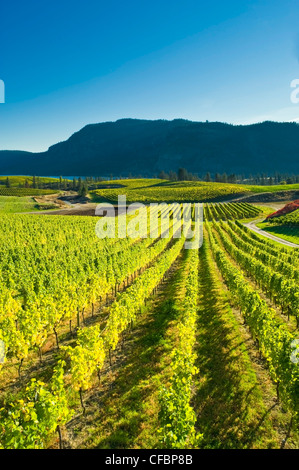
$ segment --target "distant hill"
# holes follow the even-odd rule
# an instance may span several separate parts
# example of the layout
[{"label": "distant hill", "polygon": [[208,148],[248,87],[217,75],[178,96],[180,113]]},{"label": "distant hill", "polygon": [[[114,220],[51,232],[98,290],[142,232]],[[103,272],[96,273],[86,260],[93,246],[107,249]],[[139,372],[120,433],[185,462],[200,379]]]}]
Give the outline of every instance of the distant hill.
[{"label": "distant hill", "polygon": [[47,152],[35,153],[16,151],[0,151],[0,174],[71,175],[91,176],[120,175],[137,175],[152,176],[160,171],[175,171],[180,167],[201,175],[207,172],[234,173],[247,175],[261,173],[287,172],[299,174],[299,125],[295,123],[284,123],[266,122],[258,124],[242,126],[215,122],[194,122],[178,119],[172,121],[162,120],[155,121],[131,119],[123,119],[117,121],[88,125],[71,136],[67,141],[51,146]]}]

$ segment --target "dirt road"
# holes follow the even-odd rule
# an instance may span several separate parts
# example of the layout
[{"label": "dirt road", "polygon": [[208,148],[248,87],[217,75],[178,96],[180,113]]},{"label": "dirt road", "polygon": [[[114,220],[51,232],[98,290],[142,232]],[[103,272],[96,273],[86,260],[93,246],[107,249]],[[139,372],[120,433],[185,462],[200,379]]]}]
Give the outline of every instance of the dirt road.
[{"label": "dirt road", "polygon": [[37,214],[58,215],[77,215],[94,216],[95,214],[95,209],[97,205],[98,204],[90,203],[81,204],[77,203],[79,204],[70,204],[64,208],[63,209],[51,210],[42,211],[42,210],[33,213]]}]

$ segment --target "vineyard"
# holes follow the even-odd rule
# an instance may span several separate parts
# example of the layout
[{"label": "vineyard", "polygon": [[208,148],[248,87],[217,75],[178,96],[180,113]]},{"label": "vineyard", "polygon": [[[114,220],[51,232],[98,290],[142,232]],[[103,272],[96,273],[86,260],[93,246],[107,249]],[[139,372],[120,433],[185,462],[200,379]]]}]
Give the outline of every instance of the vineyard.
[{"label": "vineyard", "polygon": [[279,216],[278,217],[268,218],[264,221],[258,224],[258,226],[267,232],[281,238],[293,243],[299,245],[299,211],[298,209],[288,214]]},{"label": "vineyard", "polygon": [[[133,213],[125,221],[127,235],[119,238],[100,238],[96,236],[100,219],[89,217],[10,214],[0,216],[0,339],[5,350],[5,359],[0,368],[0,448],[151,448],[174,449],[207,448],[299,448],[299,370],[295,340],[299,338],[299,251],[273,242],[256,234],[242,224],[241,220],[258,217],[261,208],[241,203],[204,203],[203,244],[199,249],[184,249],[191,230],[199,229],[195,223],[195,205],[183,209],[181,204],[167,205],[150,213],[148,208],[142,208],[144,224],[138,224],[138,238],[131,237],[136,224]],[[145,191],[140,183],[145,200],[166,197],[190,201],[189,186],[163,189],[152,187]],[[219,195],[218,186],[204,186],[206,199]],[[160,223],[150,237],[149,224],[154,215]],[[110,201],[118,195],[115,189],[95,190],[98,196],[110,190]],[[124,226],[120,215],[116,220],[116,231]],[[220,185],[222,195],[230,194],[225,185]],[[131,187],[126,194],[132,199],[135,189]]]},{"label": "vineyard", "polygon": [[94,202],[106,202],[117,203],[119,195],[126,195],[127,202],[131,203],[137,201],[145,203],[158,202],[164,201],[169,203],[174,202],[206,202],[219,200],[223,201],[233,197],[258,193],[269,193],[299,189],[299,184],[287,185],[258,186],[239,184],[217,183],[212,182],[192,181],[188,182],[184,181],[172,181],[157,179],[123,179],[125,180],[106,181],[100,182],[100,188],[96,189],[91,189],[90,194]]},{"label": "vineyard", "polygon": [[[10,175],[8,176],[11,187],[19,188],[19,187],[23,186],[24,188],[26,181],[31,188],[33,186],[34,180],[33,176],[22,176]],[[57,179],[59,178],[45,177],[37,177],[35,178],[39,183],[43,184],[48,183],[54,183],[60,180]],[[5,187],[7,180],[7,176],[0,176],[0,185],[4,185]]]},{"label": "vineyard", "polygon": [[112,203],[117,203],[118,199],[118,195],[126,195],[127,202],[131,203],[137,201],[145,203],[158,202],[164,201],[168,203],[175,202],[192,202],[212,200],[216,198],[226,198],[233,195],[245,193],[250,190],[245,187],[240,185],[220,183],[190,182],[172,182],[160,180],[119,180],[114,182],[120,188],[109,188],[109,182],[103,183],[104,188],[91,191],[92,199],[96,202],[104,202],[108,201]]},{"label": "vineyard", "polygon": [[294,210],[296,211],[289,213],[291,214],[284,215],[271,219],[267,220],[270,221],[268,222],[274,225],[282,225],[299,226],[299,210]]},{"label": "vineyard", "polygon": [[206,221],[210,221],[215,220],[217,221],[222,220],[238,220],[248,218],[255,218],[261,213],[260,209],[247,203],[216,203],[214,204],[205,204],[204,209],[204,217]]}]

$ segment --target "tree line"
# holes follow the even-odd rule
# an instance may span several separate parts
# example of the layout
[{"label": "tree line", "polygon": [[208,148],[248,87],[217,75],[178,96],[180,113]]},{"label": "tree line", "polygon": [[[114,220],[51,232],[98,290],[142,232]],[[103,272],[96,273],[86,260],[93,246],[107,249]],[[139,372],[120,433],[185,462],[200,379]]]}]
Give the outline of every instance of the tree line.
[{"label": "tree line", "polygon": [[[223,183],[238,184],[263,185],[276,185],[281,184],[286,185],[299,183],[299,175],[285,173],[283,174],[275,172],[273,175],[261,174],[247,176],[238,174],[216,173],[213,174],[208,172],[204,175],[200,175],[196,173],[189,172],[186,168],[179,168],[176,172],[172,171],[166,172],[162,170],[158,175],[154,175],[154,178],[171,181],[199,181]],[[80,196],[85,197],[90,189],[96,189],[101,182],[109,180],[130,179],[139,179],[148,178],[149,176],[140,175],[136,176],[130,174],[126,177],[120,176],[116,177],[112,175],[109,177],[101,177],[97,176],[75,177],[72,180],[61,177],[50,180],[37,176],[27,177],[24,181],[19,183],[17,187],[24,188],[47,189],[71,191],[72,190],[78,192]],[[9,176],[5,180],[1,181],[0,184],[4,185],[8,188],[13,187]]]},{"label": "tree line", "polygon": [[171,181],[197,181],[214,182],[223,183],[240,184],[263,185],[292,184],[299,183],[299,175],[295,175],[286,173],[282,174],[277,172],[272,175],[263,174],[251,175],[248,177],[244,175],[221,173],[216,173],[212,175],[210,172],[200,176],[190,172],[184,168],[179,168],[177,172],[171,171],[169,173],[162,171],[159,173],[158,178]]}]

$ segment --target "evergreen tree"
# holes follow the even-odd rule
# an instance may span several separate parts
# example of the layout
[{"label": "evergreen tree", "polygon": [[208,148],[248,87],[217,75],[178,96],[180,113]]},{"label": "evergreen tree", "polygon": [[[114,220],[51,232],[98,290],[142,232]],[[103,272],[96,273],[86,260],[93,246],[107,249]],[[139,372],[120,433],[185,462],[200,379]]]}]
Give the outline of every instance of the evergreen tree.
[{"label": "evergreen tree", "polygon": [[169,180],[172,181],[177,181],[178,178],[177,173],[173,172],[175,171],[170,171],[169,174]]},{"label": "evergreen tree", "polygon": [[184,181],[188,180],[188,173],[186,169],[184,168],[179,168],[178,173],[178,180],[180,181]]},{"label": "evergreen tree", "polygon": [[209,172],[208,171],[205,177],[205,181],[207,182],[211,182],[211,176]]},{"label": "evergreen tree", "polygon": [[236,184],[237,180],[237,179],[235,174],[232,174],[228,176],[228,182],[234,184]]},{"label": "evergreen tree", "polygon": [[163,180],[168,179],[169,179],[169,177],[163,170],[159,173],[158,178]]},{"label": "evergreen tree", "polygon": [[83,185],[81,177],[78,178],[78,182],[77,189],[79,194],[80,194],[82,187],[82,183]]},{"label": "evergreen tree", "polygon": [[86,197],[88,193],[88,189],[86,181],[85,180],[83,184],[82,182],[81,188],[79,192],[80,197]]}]

